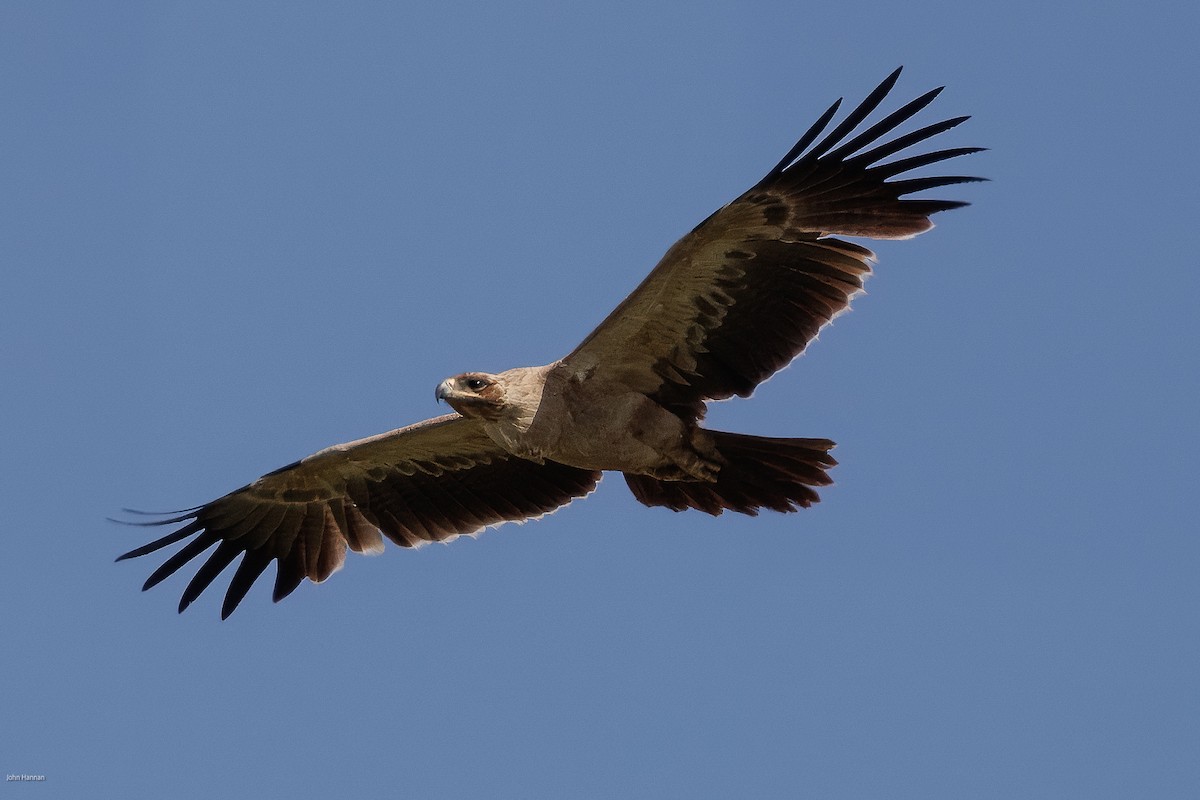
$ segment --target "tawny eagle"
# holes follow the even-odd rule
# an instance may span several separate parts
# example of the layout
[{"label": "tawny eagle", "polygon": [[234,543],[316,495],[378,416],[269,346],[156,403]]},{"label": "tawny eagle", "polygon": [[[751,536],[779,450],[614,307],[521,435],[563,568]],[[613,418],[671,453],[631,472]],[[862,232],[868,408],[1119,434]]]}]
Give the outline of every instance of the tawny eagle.
[{"label": "tawny eagle", "polygon": [[898,69],[823,138],[841,103],[834,103],[762,180],[679,239],[648,276],[580,345],[555,363],[494,373],[468,372],[444,380],[435,391],[456,412],[365,439],[327,448],[207,504],[144,525],[182,525],[168,535],[120,556],[121,561],[192,538],[148,577],[143,589],[153,586],[215,546],[182,593],[180,612],[240,555],[221,609],[226,618],[273,560],[277,565],[273,597],[278,602],[306,579],[320,583],[342,566],[346,552],[379,553],[385,537],[404,548],[448,540],[497,524],[541,516],[593,491],[605,470],[621,472],[637,500],[648,506],[753,514],[762,508],[786,513],[818,502],[816,487],[828,485],[833,441],[814,438],[769,438],[701,428],[707,402],[752,394],[755,387],[794,359],[861,289],[874,257],[870,250],[835,236],[902,239],[930,229],[929,215],[965,205],[959,201],[906,197],[925,190],[978,179],[964,176],[902,177],[911,171],[982,149],[956,147],[885,160],[961,124],[967,117],[951,118],[884,140],[930,103],[941,89],[930,91],[854,134],[890,91],[900,74]]}]

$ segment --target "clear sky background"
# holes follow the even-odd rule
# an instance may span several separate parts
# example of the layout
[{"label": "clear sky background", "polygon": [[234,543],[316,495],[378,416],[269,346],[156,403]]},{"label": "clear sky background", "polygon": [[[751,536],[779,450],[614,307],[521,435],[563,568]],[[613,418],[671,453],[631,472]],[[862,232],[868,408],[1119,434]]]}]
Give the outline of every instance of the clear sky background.
[{"label": "clear sky background", "polygon": [[[437,3],[360,3],[4,3],[0,13],[0,429],[4,571],[0,586],[0,774],[44,774],[44,784],[3,787],[11,797],[450,797],[1195,798],[1200,791],[1200,541],[1197,534],[1200,194],[1195,3]],[[179,617],[174,610],[189,572],[144,595],[138,588],[160,560],[112,561],[149,535],[104,521],[125,505],[159,511],[201,504],[314,450],[440,414],[432,389],[448,374],[547,362],[565,353],[635,286],[677,237],[758,179],[834,98],[857,101],[898,64],[907,65],[892,106],[942,83],[949,87],[922,119],[975,115],[941,143],[992,147],[953,168],[993,179],[940,193],[973,202],[915,241],[878,244],[879,267],[866,295],[806,355],[747,400],[722,404],[709,415],[714,428],[838,440],[836,484],[802,514],[717,518],[641,507],[614,475],[592,496],[545,520],[419,551],[351,558],[334,578],[273,606],[266,578],[224,624],[214,590]]]}]

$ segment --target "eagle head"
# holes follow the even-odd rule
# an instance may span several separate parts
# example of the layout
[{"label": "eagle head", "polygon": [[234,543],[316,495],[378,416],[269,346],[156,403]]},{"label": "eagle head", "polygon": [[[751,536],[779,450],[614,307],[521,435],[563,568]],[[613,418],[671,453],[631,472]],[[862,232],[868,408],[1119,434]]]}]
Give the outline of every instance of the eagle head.
[{"label": "eagle head", "polygon": [[494,421],[499,419],[504,409],[505,392],[499,376],[478,372],[468,372],[444,380],[437,386],[435,395],[438,401],[444,400],[456,411],[465,417],[480,418]]}]

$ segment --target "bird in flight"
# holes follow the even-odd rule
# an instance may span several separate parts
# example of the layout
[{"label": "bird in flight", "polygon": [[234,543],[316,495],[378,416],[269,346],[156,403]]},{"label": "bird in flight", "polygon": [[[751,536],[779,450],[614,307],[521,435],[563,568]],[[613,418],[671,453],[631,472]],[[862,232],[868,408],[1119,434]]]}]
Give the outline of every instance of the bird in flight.
[{"label": "bird in flight", "polygon": [[930,214],[967,205],[960,201],[908,197],[912,193],[981,179],[958,175],[911,177],[907,172],[982,150],[958,146],[887,160],[960,124],[968,117],[950,118],[889,139],[895,130],[931,103],[941,89],[931,90],[855,133],[892,90],[899,68],[826,134],[841,105],[835,102],[761,181],[703,221],[671,247],[642,283],[570,353],[553,363],[495,373],[467,372],[442,380],[435,392],[455,413],[320,451],[207,504],[138,525],[180,527],[117,558],[136,558],[191,539],[152,573],[142,588],[149,589],[211,549],[184,590],[179,606],[181,612],[239,557],[220,612],[227,619],[272,561],[276,562],[274,601],[287,597],[306,578],[319,584],[342,566],[347,552],[381,553],[385,537],[403,548],[447,540],[505,522],[539,517],[592,492],[605,471],[621,472],[636,499],[646,505],[719,514],[726,510],[752,515],[763,509],[787,513],[819,501],[815,487],[828,486],[834,442],[820,438],[772,438],[702,428],[707,402],[749,396],[757,386],[793,360],[861,289],[875,256],[869,249],[841,238],[905,239],[931,229]]}]

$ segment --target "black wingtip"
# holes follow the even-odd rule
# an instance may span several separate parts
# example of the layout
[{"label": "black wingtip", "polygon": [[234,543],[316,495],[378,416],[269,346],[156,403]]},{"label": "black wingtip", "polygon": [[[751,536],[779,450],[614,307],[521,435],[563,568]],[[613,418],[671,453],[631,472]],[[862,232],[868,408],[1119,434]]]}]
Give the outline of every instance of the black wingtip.
[{"label": "black wingtip", "polygon": [[806,154],[805,159],[819,159],[827,154],[840,141],[847,136],[861,123],[874,112],[895,86],[902,69],[902,67],[895,70],[867,95],[865,99],[855,108]]},{"label": "black wingtip", "polygon": [[142,516],[165,516],[182,514],[195,512],[204,506],[198,506],[196,507],[158,512],[156,512],[126,507],[119,509],[124,513]]},{"label": "black wingtip", "polygon": [[[836,142],[846,135],[873,110],[894,87],[904,68],[902,64],[894,69],[834,131],[815,147],[810,156],[819,157]],[[830,123],[840,108],[844,98],[838,98],[826,111],[806,132],[779,162],[767,173],[762,182],[766,182],[778,176],[788,167],[798,160]],[[932,100],[945,87],[939,87],[915,102],[921,104],[918,109]]]},{"label": "black wingtip", "polygon": [[121,508],[120,511],[125,514],[150,517],[161,517],[161,519],[146,521],[136,521],[120,519],[115,517],[104,517],[107,521],[126,526],[143,527],[150,527],[174,524],[192,519],[204,506],[161,512],[152,512],[129,508]]},{"label": "black wingtip", "polygon": [[200,531],[204,527],[201,523],[187,516],[185,519],[192,519],[188,524],[154,541],[125,553],[117,557],[116,561],[139,557],[161,549],[184,539]]},{"label": "black wingtip", "polygon": [[168,541],[158,540],[154,542],[121,554],[114,560],[117,562],[139,557],[154,552],[179,540],[172,538]]},{"label": "black wingtip", "polygon": [[839,97],[825,112],[806,132],[777,164],[770,170],[765,178],[764,182],[776,177],[801,156],[804,152],[821,133],[837,113],[844,99]]}]

